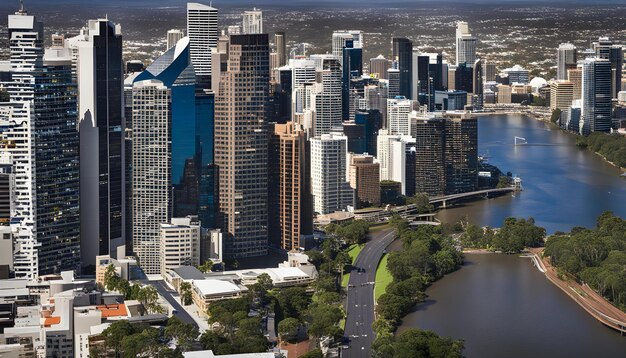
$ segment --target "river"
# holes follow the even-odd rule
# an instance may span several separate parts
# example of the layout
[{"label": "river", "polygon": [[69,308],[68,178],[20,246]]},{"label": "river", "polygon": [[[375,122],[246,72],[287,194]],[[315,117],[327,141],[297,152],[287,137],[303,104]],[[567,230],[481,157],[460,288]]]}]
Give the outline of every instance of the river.
[{"label": "river", "polygon": [[[466,214],[472,222],[485,226],[499,227],[507,216],[523,217],[533,217],[539,226],[545,227],[550,234],[556,231],[569,231],[572,226],[594,227],[596,218],[605,210],[610,210],[622,217],[626,217],[626,179],[620,176],[620,170],[605,161],[595,153],[575,146],[575,137],[554,128],[543,122],[523,116],[494,115],[479,118],[479,154],[488,156],[489,163],[497,166],[505,173],[509,171],[522,178],[523,191],[514,195],[508,195],[493,199],[475,201],[461,206],[440,211],[436,217],[445,222],[454,222]],[[514,146],[514,136],[526,138],[529,144]]]},{"label": "river", "polygon": [[626,356],[626,338],[598,322],[549,281],[534,267],[529,259],[511,255],[487,254],[467,254],[465,266],[435,283],[427,290],[428,297],[425,302],[417,306],[415,311],[404,318],[400,332],[410,327],[433,330],[441,335],[464,339],[466,348],[464,354],[468,357],[599,357],[605,358]]},{"label": "river", "polygon": [[[512,255],[466,254],[466,265],[432,285],[427,291],[428,299],[405,318],[399,332],[411,327],[434,330],[438,334],[466,340],[465,354],[469,357],[626,357],[626,338],[599,323],[550,282],[531,264],[530,260]],[[545,123],[522,116],[503,116],[479,117],[479,149],[481,154],[489,157],[489,162],[522,178],[525,191],[512,195],[467,203],[462,206],[440,211],[436,217],[445,222],[453,222],[466,215],[475,224],[499,227],[506,217],[534,217],[538,225],[545,227],[549,233],[557,231],[568,231],[574,226],[593,227],[598,215],[607,210],[626,218],[626,179],[620,177],[620,170],[612,166],[593,153],[575,146],[575,137],[552,128]],[[514,146],[514,136],[526,138],[528,145]]]}]

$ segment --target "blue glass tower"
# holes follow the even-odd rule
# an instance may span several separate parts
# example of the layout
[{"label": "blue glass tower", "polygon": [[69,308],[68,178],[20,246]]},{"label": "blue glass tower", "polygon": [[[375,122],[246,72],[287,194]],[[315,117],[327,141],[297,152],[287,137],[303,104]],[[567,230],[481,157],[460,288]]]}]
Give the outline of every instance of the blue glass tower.
[{"label": "blue glass tower", "polygon": [[345,120],[349,119],[350,108],[350,104],[349,102],[350,98],[349,94],[350,90],[350,78],[359,77],[363,74],[362,59],[362,48],[354,48],[353,40],[350,39],[345,41],[345,46],[343,50],[342,77],[342,118]]}]

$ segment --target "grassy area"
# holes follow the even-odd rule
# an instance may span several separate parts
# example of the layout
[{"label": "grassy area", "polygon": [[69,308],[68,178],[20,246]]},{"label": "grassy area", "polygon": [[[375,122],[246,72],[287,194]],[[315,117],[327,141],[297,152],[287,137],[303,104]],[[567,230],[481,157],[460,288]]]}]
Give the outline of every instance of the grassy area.
[{"label": "grassy area", "polygon": [[384,254],[382,258],[377,267],[375,279],[375,301],[385,292],[387,286],[391,283],[393,279],[387,267],[388,254]]},{"label": "grassy area", "polygon": [[[352,262],[353,264],[360,253],[364,246],[365,245],[361,245],[353,244],[355,245],[351,245],[348,249],[348,253],[351,258]],[[342,277],[342,281],[341,286],[345,289],[348,285],[350,275],[349,271],[348,273],[345,273]]]}]

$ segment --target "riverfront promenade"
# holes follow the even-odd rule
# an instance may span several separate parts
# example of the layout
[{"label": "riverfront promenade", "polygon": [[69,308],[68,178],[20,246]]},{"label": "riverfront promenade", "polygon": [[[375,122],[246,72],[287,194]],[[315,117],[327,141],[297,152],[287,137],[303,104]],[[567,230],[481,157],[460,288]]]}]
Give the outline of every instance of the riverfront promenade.
[{"label": "riverfront promenade", "polygon": [[529,250],[535,254],[544,271],[547,278],[569,296],[593,317],[605,325],[617,331],[621,334],[626,334],[626,313],[620,310],[609,302],[603,297],[597,293],[586,284],[580,284],[572,279],[563,280],[559,278],[555,267],[551,265],[547,258],[542,257],[543,248],[534,248]]}]

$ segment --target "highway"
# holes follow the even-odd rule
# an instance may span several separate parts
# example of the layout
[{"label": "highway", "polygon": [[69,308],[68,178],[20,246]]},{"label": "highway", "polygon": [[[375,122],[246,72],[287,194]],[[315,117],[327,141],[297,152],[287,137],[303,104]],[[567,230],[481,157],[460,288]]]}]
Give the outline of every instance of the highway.
[{"label": "highway", "polygon": [[374,321],[374,285],[376,269],[386,247],[395,239],[396,235],[394,229],[386,229],[370,233],[369,240],[356,259],[350,277],[346,305],[347,316],[344,337],[349,340],[348,347],[342,349],[341,356],[351,358],[371,357],[371,346],[375,338],[371,326]]}]

